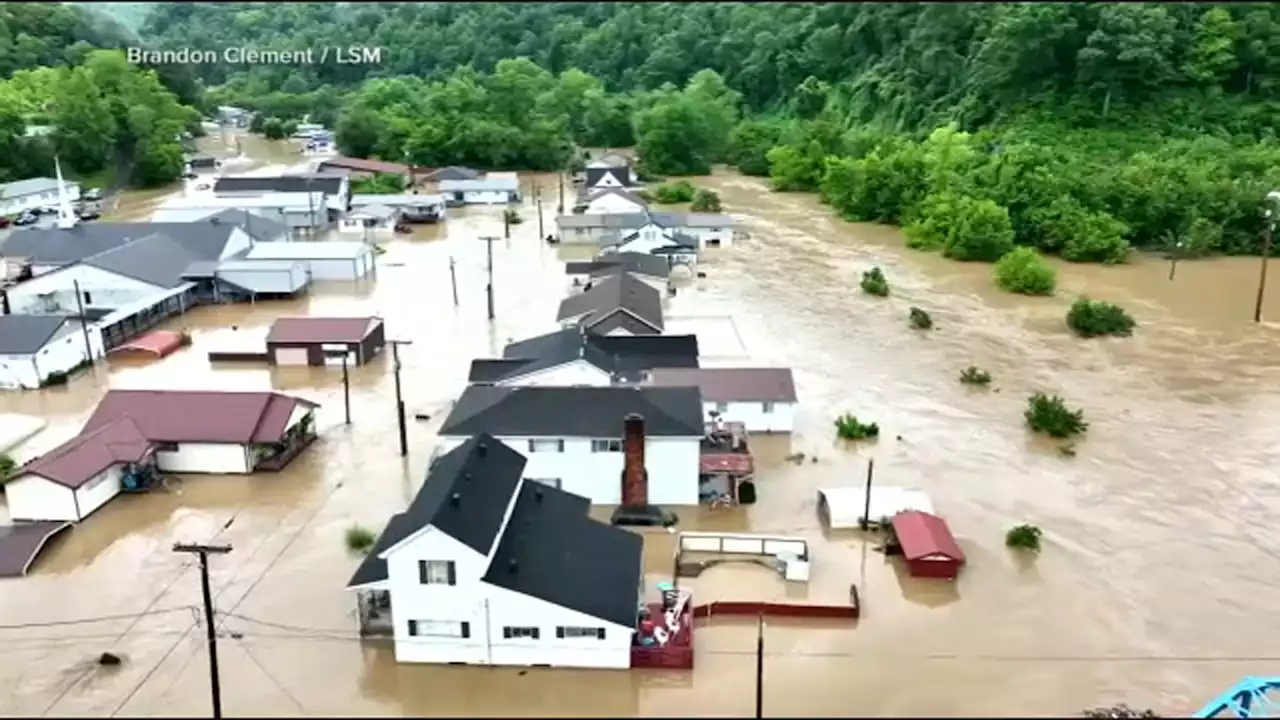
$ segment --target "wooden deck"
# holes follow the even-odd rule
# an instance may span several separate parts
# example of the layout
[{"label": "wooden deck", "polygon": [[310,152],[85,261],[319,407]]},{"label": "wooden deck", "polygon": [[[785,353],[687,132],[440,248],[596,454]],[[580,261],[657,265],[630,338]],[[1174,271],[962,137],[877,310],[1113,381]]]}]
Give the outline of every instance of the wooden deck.
[{"label": "wooden deck", "polygon": [[254,468],[254,472],[276,472],[280,471],[317,440],[317,436],[313,434],[301,439],[295,440],[283,452],[259,462]]}]

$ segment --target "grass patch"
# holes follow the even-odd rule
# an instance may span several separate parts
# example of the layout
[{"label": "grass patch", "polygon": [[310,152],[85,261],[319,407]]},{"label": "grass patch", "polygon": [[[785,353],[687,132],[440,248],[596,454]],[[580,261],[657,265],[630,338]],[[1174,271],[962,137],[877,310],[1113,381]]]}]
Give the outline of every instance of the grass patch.
[{"label": "grass patch", "polygon": [[1024,414],[1027,425],[1034,432],[1044,434],[1056,438],[1070,438],[1083,433],[1088,429],[1088,423],[1084,420],[1083,411],[1070,409],[1061,397],[1054,395],[1050,396],[1037,391],[1028,398],[1028,406]]},{"label": "grass patch", "polygon": [[878,297],[887,297],[890,293],[890,288],[886,278],[882,270],[877,266],[863,273],[861,278],[860,285],[863,292]]},{"label": "grass patch", "polygon": [[366,527],[356,524],[348,528],[345,533],[344,539],[347,549],[352,552],[363,555],[368,553],[372,548],[376,541],[376,535]]},{"label": "grass patch", "polygon": [[846,413],[836,419],[834,423],[838,437],[848,440],[858,440],[875,438],[879,437],[879,426],[875,423],[864,423],[851,413]]}]

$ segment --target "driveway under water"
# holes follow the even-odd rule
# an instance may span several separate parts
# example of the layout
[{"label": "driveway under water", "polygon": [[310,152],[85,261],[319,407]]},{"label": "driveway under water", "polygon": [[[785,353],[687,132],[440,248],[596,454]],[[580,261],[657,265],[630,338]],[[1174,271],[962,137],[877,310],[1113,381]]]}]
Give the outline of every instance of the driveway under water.
[{"label": "driveway under water", "polygon": [[[752,237],[706,258],[706,277],[671,301],[670,315],[727,322],[756,363],[794,367],[802,404],[795,437],[759,440],[760,503],[747,508],[684,514],[689,529],[739,529],[804,536],[812,543],[814,583],[797,591],[763,568],[719,566],[695,582],[697,599],[787,597],[836,602],[857,582],[865,608],[858,625],[775,622],[766,627],[765,710],[766,715],[1059,715],[1117,701],[1183,715],[1246,674],[1271,674],[1269,650],[1280,629],[1267,597],[1280,578],[1274,523],[1280,502],[1271,471],[1280,453],[1270,430],[1280,413],[1274,327],[1250,325],[1256,260],[1183,263],[1172,282],[1163,263],[1063,267],[1061,298],[1027,300],[991,290],[988,266],[962,265],[903,250],[896,230],[842,223],[808,196],[770,194],[760,181],[726,174],[707,179]],[[527,203],[510,239],[493,243],[497,320],[486,321],[484,235],[503,235],[499,209],[459,210],[445,224],[388,242],[374,282],[318,288],[304,301],[199,309],[169,324],[192,332],[193,346],[160,361],[111,362],[57,390],[0,396],[0,411],[41,415],[50,425],[23,448],[38,453],[74,433],[106,388],[275,388],[319,401],[322,439],[282,474],[247,477],[188,476],[170,493],[118,498],[51,546],[28,578],[5,582],[0,598],[2,715],[208,715],[210,701],[198,575],[191,558],[170,552],[173,542],[229,542],[235,550],[212,561],[226,715],[749,715],[753,708],[755,623],[718,620],[699,628],[697,669],[691,673],[486,669],[396,665],[390,646],[357,640],[353,598],[342,589],[358,561],[344,549],[343,532],[354,522],[376,529],[410,500],[423,477],[438,420],[462,388],[470,358],[498,352],[506,341],[553,329],[567,254],[540,243],[535,209]],[[434,415],[433,421],[409,421],[410,457],[399,458],[391,369],[387,357],[352,372],[351,426],[344,425],[340,371],[209,366],[204,354],[231,333],[260,334],[277,315],[381,314],[391,337],[414,341],[402,351],[408,412]],[[859,484],[873,456],[879,483],[926,488],[971,559],[955,587],[907,580],[859,537],[820,530],[814,510],[816,488]],[[1073,459],[1028,436],[1020,413],[1031,390],[1058,392],[1085,411],[1091,427]],[[1131,340],[1083,342],[1064,332],[1061,317],[1076,292],[1125,303],[1142,325]],[[883,438],[856,450],[835,446],[830,420],[845,410],[880,423]],[[1040,558],[1021,562],[1003,547],[1004,531],[1025,520],[1047,533]],[[646,562],[653,583],[670,564],[671,536],[647,535]],[[887,300],[857,290],[858,274],[875,264],[884,268],[894,290]],[[958,371],[971,363],[993,372],[992,389],[974,390],[957,383]],[[907,308],[929,309],[938,327],[927,335],[907,328]],[[539,176],[543,191],[547,226],[554,215],[555,179]],[[94,661],[105,650],[125,657],[118,668],[99,668]],[[817,463],[787,464],[792,451],[818,456]],[[119,618],[73,625],[40,623],[106,616]],[[458,306],[454,306],[448,264],[456,260]]]}]

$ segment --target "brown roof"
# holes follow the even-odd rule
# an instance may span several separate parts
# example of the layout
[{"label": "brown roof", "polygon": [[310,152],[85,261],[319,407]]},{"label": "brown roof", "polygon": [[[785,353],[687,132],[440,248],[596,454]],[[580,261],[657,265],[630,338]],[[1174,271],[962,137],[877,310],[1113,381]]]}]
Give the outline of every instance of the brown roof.
[{"label": "brown roof", "polygon": [[20,577],[25,575],[38,554],[52,537],[71,526],[71,522],[51,521],[23,522],[0,526],[0,578]]},{"label": "brown roof", "polygon": [[130,418],[146,438],[153,442],[195,442],[244,444],[278,442],[286,430],[290,416],[297,407],[318,407],[315,402],[275,392],[111,390],[104,397],[81,432],[89,432],[121,418]]},{"label": "brown roof", "polygon": [[365,339],[381,320],[375,317],[288,317],[277,319],[272,325],[266,339],[267,343],[303,343],[312,344],[335,343],[359,343]]},{"label": "brown roof", "polygon": [[961,563],[965,562],[965,555],[944,520],[936,515],[914,510],[898,513],[890,522],[902,548],[904,558],[908,560],[924,559],[933,556],[941,556]]},{"label": "brown roof", "polygon": [[34,459],[15,471],[14,476],[32,474],[72,489],[77,489],[111,466],[120,463],[140,461],[152,451],[153,447],[136,424],[130,418],[120,417],[104,423],[92,430],[79,435]]},{"label": "brown roof", "polygon": [[326,167],[341,168],[351,170],[379,173],[398,174],[406,175],[410,173],[410,166],[402,164],[371,159],[356,158],[342,156],[325,160],[319,165],[322,170]]},{"label": "brown roof", "polygon": [[675,387],[698,386],[705,402],[734,402],[739,401],[762,402],[795,402],[797,398],[792,371],[786,368],[660,368],[651,371],[649,385]]}]

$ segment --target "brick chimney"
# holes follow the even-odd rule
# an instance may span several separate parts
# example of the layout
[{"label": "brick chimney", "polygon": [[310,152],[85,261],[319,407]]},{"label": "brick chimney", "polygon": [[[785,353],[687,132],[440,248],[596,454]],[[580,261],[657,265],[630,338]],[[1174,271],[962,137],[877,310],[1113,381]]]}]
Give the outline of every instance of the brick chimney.
[{"label": "brick chimney", "polygon": [[622,444],[624,459],[624,467],[622,473],[622,506],[648,505],[647,486],[647,471],[645,467],[645,421],[641,415],[632,413],[625,417]]}]

